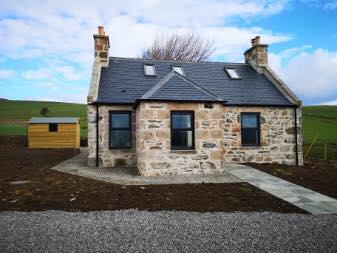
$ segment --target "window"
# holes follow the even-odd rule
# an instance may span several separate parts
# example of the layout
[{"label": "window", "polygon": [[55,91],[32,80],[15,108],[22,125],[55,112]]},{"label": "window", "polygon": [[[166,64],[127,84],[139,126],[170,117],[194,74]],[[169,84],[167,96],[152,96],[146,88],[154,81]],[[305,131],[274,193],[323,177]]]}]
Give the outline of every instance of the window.
[{"label": "window", "polygon": [[58,130],[58,124],[54,123],[49,123],[49,132],[57,132]]},{"label": "window", "polygon": [[131,147],[131,112],[129,111],[110,111],[110,133],[109,140],[110,148],[115,149],[130,149]]},{"label": "window", "polygon": [[171,112],[171,149],[176,150],[190,150],[194,149],[194,112],[193,112],[173,111],[175,112]]},{"label": "window", "polygon": [[260,145],[260,114],[258,113],[241,113],[241,141],[243,146],[256,146]]},{"label": "window", "polygon": [[184,75],[184,74],[183,70],[181,66],[172,66],[173,71],[176,71],[174,72],[181,74],[179,75]]},{"label": "window", "polygon": [[156,76],[155,66],[151,64],[144,64],[144,72],[145,76]]},{"label": "window", "polygon": [[227,73],[231,79],[240,79],[240,77],[236,71],[235,69],[231,68],[225,68],[225,69]]}]

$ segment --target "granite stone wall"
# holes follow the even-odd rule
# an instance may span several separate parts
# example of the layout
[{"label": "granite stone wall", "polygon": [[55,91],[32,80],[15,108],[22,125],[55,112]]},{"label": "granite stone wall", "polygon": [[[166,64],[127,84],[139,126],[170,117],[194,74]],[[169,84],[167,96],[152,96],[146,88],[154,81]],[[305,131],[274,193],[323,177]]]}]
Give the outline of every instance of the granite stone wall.
[{"label": "granite stone wall", "polygon": [[[219,104],[213,104],[213,108],[205,108],[204,103],[175,103],[141,102],[135,112],[130,106],[99,106],[99,144],[100,167],[137,166],[140,173],[145,176],[154,176],[178,174],[214,173],[224,171],[226,163],[244,163],[248,162],[267,163],[296,164],[295,144],[294,108],[268,107],[245,107],[223,106]],[[181,151],[171,150],[170,110],[194,111],[195,119],[195,150]],[[131,150],[109,150],[109,110],[132,110],[133,137]],[[240,112],[259,112],[261,126],[259,147],[245,147],[241,145],[241,123]],[[96,124],[94,120],[96,111],[95,106],[88,106],[88,133],[89,156],[88,162],[92,165],[96,154]],[[301,110],[300,107],[297,111],[298,123],[298,151],[299,165],[303,164],[303,159],[301,131]]]},{"label": "granite stone wall", "polygon": [[[215,104],[213,109],[208,109],[204,108],[204,104],[192,103],[148,103],[142,102],[137,109],[137,162],[138,168],[141,174],[147,176],[153,176],[179,174],[207,173],[221,170],[221,165],[223,154],[223,141],[221,127],[221,122],[223,113],[223,109],[220,105]],[[171,150],[170,137],[170,110],[192,110],[195,114],[195,150],[191,151],[183,151]]]},{"label": "granite stone wall", "polygon": [[[135,112],[131,106],[124,105],[116,106],[106,106],[100,105],[99,108],[99,167],[113,167],[132,166],[136,166],[136,153],[135,149],[136,143],[136,125]],[[132,149],[118,150],[109,148],[109,112],[114,110],[118,111],[122,110],[127,111],[132,111]],[[96,154],[96,107],[92,105],[88,105],[88,153],[89,151],[88,160],[88,164],[91,166],[95,166]]]},{"label": "granite stone wall", "polygon": [[[205,108],[204,103],[161,103],[141,102],[137,110],[137,165],[141,174],[147,176],[155,176],[177,174],[211,173],[224,171],[226,163],[244,163],[248,162],[267,163],[296,164],[295,144],[294,108],[266,107],[225,107],[216,103],[212,109]],[[171,150],[170,143],[170,110],[193,110],[195,114],[195,151],[181,151]],[[260,112],[261,121],[261,145],[257,147],[241,147],[241,123],[240,112]],[[302,164],[301,127],[301,109],[298,109],[298,137],[299,163]]]}]

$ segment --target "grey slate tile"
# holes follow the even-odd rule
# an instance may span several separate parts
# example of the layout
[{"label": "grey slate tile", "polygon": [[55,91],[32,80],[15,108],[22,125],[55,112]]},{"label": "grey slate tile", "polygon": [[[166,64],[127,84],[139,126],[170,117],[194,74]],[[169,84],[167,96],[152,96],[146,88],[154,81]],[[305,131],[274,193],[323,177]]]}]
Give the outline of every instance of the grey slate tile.
[{"label": "grey slate tile", "polygon": [[[139,59],[110,57],[109,62],[109,67],[102,68],[101,77],[98,92],[97,102],[106,103],[133,103],[157,84],[161,79],[172,71],[172,64],[176,64],[181,65],[187,78],[212,94],[227,102],[227,104],[264,105],[278,105],[289,106],[294,105],[284,97],[281,93],[269,80],[265,75],[256,72],[250,65],[242,63],[201,62],[154,61]],[[200,96],[205,96],[187,86],[185,81],[176,78],[171,81],[177,83],[166,86],[164,90],[156,95],[158,99],[187,100],[198,100]],[[144,63],[154,63],[157,76],[145,76],[143,68]],[[233,67],[242,78],[237,80],[230,79],[224,70],[225,67]]]}]

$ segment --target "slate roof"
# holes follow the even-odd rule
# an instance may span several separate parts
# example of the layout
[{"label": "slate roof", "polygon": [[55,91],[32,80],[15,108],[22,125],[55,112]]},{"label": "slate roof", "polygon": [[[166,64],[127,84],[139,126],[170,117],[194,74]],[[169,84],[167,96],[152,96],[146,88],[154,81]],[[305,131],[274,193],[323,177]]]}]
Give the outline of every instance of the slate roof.
[{"label": "slate roof", "polygon": [[46,124],[53,123],[76,124],[78,120],[78,118],[74,117],[32,117],[29,121],[28,123],[35,124]]},{"label": "slate roof", "polygon": [[173,71],[172,71],[164,77],[154,86],[139,99],[148,100],[164,100],[187,101],[185,100],[194,101],[224,101],[206,90],[186,77],[179,74]]},{"label": "slate roof", "polygon": [[[241,63],[201,62],[190,62],[164,61],[158,60],[154,61],[141,59],[109,57],[109,66],[102,68],[98,92],[97,103],[121,103],[132,104],[142,99],[157,100],[198,101],[226,101],[227,104],[238,105],[270,105],[293,106],[294,104],[287,100],[283,95],[271,82],[266,76],[255,71],[249,64]],[[153,64],[156,69],[156,76],[145,76],[143,64]],[[239,75],[241,79],[231,79],[223,68],[234,68]],[[185,75],[183,76],[177,73],[171,74],[172,70],[172,65],[180,65],[183,69]],[[150,90],[156,90],[149,96]]]}]

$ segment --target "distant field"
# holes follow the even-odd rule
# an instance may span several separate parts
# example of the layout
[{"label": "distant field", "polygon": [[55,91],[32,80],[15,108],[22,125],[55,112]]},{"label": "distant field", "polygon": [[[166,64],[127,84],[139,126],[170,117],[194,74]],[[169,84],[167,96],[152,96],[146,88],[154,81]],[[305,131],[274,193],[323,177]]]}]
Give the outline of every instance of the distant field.
[{"label": "distant field", "polygon": [[313,147],[310,153],[309,157],[313,157],[323,159],[324,155],[324,145],[327,144],[327,158],[331,160],[337,160],[337,106],[308,106],[303,108],[303,126],[304,148],[305,151],[318,133],[319,137],[317,143]]},{"label": "distant field", "polygon": [[[48,107],[50,114],[49,116],[59,116],[80,117],[81,121],[81,137],[87,137],[87,124],[86,105],[79,104],[48,102],[28,101],[12,101],[0,100],[0,135],[26,135],[26,121],[30,119],[33,116],[40,116],[40,111],[42,107]],[[303,125],[304,151],[306,151],[309,145],[318,133],[319,137],[317,144],[313,148],[309,157],[313,157],[322,159],[324,156],[324,144],[327,144],[328,159],[332,159],[337,160],[337,106],[307,106],[303,108]]]},{"label": "distant field", "polygon": [[51,113],[47,116],[54,117],[80,117],[81,123],[81,136],[86,138],[87,134],[87,124],[86,105],[80,104],[63,103],[51,102],[29,101],[18,101],[0,100],[0,134],[13,135],[26,135],[26,122],[33,116],[37,117],[41,116],[40,111],[42,107],[47,107]]}]

